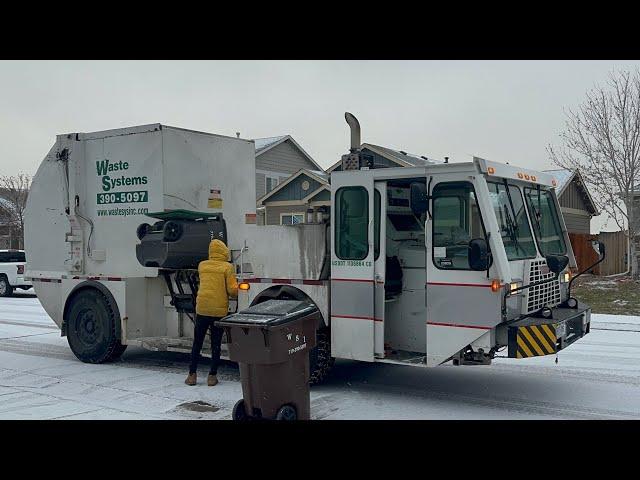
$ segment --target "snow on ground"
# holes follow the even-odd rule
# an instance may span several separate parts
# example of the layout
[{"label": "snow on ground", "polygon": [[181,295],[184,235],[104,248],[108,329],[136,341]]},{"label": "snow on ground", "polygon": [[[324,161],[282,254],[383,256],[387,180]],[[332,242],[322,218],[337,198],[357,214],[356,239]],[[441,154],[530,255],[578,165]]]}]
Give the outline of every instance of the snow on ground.
[{"label": "snow on ground", "polygon": [[[593,314],[591,333],[560,353],[556,365],[554,356],[518,360],[498,357],[491,366],[456,367],[447,365],[431,369],[338,360],[331,376],[325,384],[312,388],[311,398],[313,419],[445,419],[640,418],[640,317]],[[189,387],[183,383],[188,367],[187,354],[151,352],[130,346],[119,362],[102,365],[83,364],[73,356],[65,339],[46,314],[33,294],[19,292],[14,298],[0,298],[0,419],[230,419],[232,406],[242,396],[237,367],[227,362],[220,371],[221,383],[212,389],[204,384],[207,364],[201,365],[199,386]],[[192,402],[207,402],[203,406]]]}]

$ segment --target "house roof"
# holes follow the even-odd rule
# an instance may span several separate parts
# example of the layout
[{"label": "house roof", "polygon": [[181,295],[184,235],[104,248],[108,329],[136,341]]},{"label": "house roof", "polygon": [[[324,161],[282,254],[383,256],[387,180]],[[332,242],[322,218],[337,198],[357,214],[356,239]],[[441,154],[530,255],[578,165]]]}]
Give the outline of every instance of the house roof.
[{"label": "house roof", "polygon": [[[401,166],[407,167],[418,166],[424,166],[442,163],[442,162],[422,156],[416,154],[412,154],[401,150],[396,150],[381,146],[367,143],[363,143],[360,149],[367,149],[376,153]],[[331,172],[341,165],[341,160],[340,160],[328,168],[327,172]]]},{"label": "house roof", "polygon": [[283,182],[279,184],[272,190],[257,200],[257,204],[263,204],[270,197],[276,193],[281,190],[295,179],[302,175],[305,175],[317,181],[324,186],[328,186],[328,176],[326,172],[322,171],[317,171],[306,169],[300,169],[294,174],[289,177]]},{"label": "house roof", "polygon": [[320,165],[289,135],[260,138],[254,139],[255,147],[255,156],[257,157],[285,142],[290,141],[292,145],[296,148],[319,170],[324,171]]},{"label": "house roof", "polygon": [[556,187],[556,194],[558,198],[564,193],[566,189],[575,178],[577,180],[576,184],[579,189],[583,191],[585,198],[590,205],[595,215],[600,214],[593,199],[582,178],[582,176],[578,169],[552,169],[550,170],[543,170],[543,172],[551,174],[555,178],[558,183]]}]

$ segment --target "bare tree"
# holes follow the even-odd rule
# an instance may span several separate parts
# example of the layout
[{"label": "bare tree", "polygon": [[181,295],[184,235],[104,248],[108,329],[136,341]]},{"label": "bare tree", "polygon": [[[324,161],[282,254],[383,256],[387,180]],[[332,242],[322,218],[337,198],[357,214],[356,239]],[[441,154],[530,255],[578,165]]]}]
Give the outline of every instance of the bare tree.
[{"label": "bare tree", "polygon": [[548,146],[547,150],[552,162],[564,169],[579,169],[585,182],[594,193],[593,198],[600,210],[612,218],[621,230],[626,230],[629,240],[629,264],[632,275],[637,278],[639,274],[636,252],[640,251],[635,240],[640,231],[640,209],[638,204],[634,205],[634,193],[640,180],[640,73],[637,69],[633,72],[627,71],[611,72],[605,86],[597,85],[587,93],[585,101],[574,111],[568,109],[564,131],[560,135],[563,144],[559,147]]},{"label": "bare tree", "polygon": [[24,248],[24,213],[31,181],[31,177],[26,174],[19,174],[16,176],[0,176],[0,217],[6,225],[13,229],[17,233],[19,240],[18,248]]}]

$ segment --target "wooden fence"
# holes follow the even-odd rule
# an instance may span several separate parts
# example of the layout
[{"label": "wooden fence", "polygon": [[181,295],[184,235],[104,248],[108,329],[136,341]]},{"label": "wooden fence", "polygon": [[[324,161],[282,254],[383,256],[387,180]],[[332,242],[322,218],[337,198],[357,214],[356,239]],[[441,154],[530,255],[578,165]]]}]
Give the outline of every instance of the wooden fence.
[{"label": "wooden fence", "polygon": [[594,274],[603,276],[624,273],[627,269],[627,241],[625,232],[621,231],[617,232],[602,232],[598,235],[569,233],[572,248],[580,271],[597,261],[598,256],[591,244],[592,239],[602,241],[605,245],[606,253],[606,257],[604,261],[593,269]]}]

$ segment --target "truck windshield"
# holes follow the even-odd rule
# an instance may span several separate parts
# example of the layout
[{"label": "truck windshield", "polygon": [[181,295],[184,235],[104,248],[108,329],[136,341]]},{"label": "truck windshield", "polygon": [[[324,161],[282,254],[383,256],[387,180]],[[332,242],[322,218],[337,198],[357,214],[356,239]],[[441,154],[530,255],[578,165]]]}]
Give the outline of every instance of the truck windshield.
[{"label": "truck windshield", "polygon": [[566,254],[566,247],[564,238],[560,224],[558,213],[551,192],[537,187],[539,188],[525,188],[525,197],[527,205],[540,251],[544,255],[562,255]]},{"label": "truck windshield", "polygon": [[526,258],[532,258],[536,256],[536,249],[520,190],[516,185],[508,185],[508,190],[504,183],[488,182],[490,198],[496,217],[504,245],[508,260],[518,260]]}]

